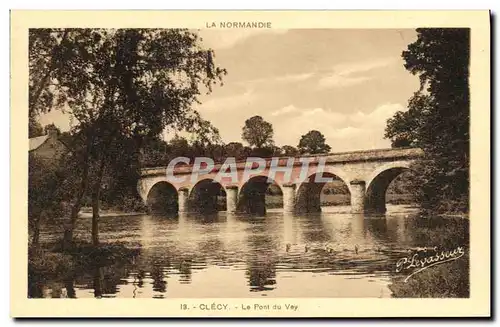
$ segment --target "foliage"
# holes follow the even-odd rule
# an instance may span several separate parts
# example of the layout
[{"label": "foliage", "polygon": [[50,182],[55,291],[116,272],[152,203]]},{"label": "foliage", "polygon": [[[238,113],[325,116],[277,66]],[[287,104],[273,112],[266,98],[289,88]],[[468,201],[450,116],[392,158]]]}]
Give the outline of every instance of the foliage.
[{"label": "foliage", "polygon": [[423,209],[439,211],[445,211],[451,202],[464,211],[468,211],[469,173],[469,84],[470,31],[467,29],[417,28],[418,38],[402,55],[405,61],[405,68],[420,78],[420,88],[409,101],[407,112],[397,112],[387,123],[385,137],[391,139],[394,146],[413,146],[422,148],[426,156],[414,167],[419,173],[416,177],[417,197]]},{"label": "foliage", "polygon": [[418,273],[410,278],[406,283],[403,281],[405,277],[394,278],[393,282],[389,287],[393,293],[392,296],[398,298],[468,298],[470,295],[469,273],[468,269],[469,265],[469,257],[468,254],[463,257],[455,261],[435,266]]},{"label": "foliage", "polygon": [[302,136],[299,142],[298,149],[300,153],[315,154],[323,153],[327,153],[332,149],[326,142],[324,135],[318,131],[313,130]]},{"label": "foliage", "polygon": [[44,135],[44,130],[41,124],[37,120],[35,115],[30,115],[29,118],[28,128],[29,130],[29,138],[32,138]]},{"label": "foliage", "polygon": [[[66,69],[64,59],[71,50],[72,44],[70,39],[75,36],[76,30],[64,29],[53,29],[44,28],[40,29],[29,29],[29,116],[35,118],[37,114],[47,112],[54,108],[61,109],[66,101],[65,92],[58,92],[58,83],[57,76],[61,71]],[[71,69],[78,69],[76,67]]]},{"label": "foliage", "polygon": [[139,255],[140,249],[136,248],[128,248],[124,244],[117,242],[103,244],[101,247],[97,248],[92,244],[84,241],[76,240],[74,246],[71,251],[67,251],[60,245],[64,242],[48,243],[44,243],[38,248],[30,248],[28,252],[28,297],[33,298],[43,297],[42,285],[47,284],[47,280],[71,282],[65,285],[69,295],[71,289],[75,278],[80,275],[84,275],[97,268],[105,266],[118,265],[131,262],[135,256]]},{"label": "foliage", "polygon": [[62,134],[61,131],[55,124],[52,123],[47,125],[43,127],[44,134],[49,134],[50,131],[55,131],[57,136]]},{"label": "foliage", "polygon": [[296,156],[299,154],[299,150],[296,148],[292,146],[288,145],[285,145],[281,147],[281,151],[284,156]]},{"label": "foliage", "polygon": [[[432,248],[436,247],[438,251],[446,250],[451,251],[459,246],[464,248],[464,255],[456,260],[442,263],[432,266],[411,276],[405,284],[404,279],[418,268],[412,268],[408,270],[403,270],[394,276],[389,287],[393,293],[393,297],[403,298],[420,297],[447,298],[452,297],[465,298],[470,296],[470,253],[469,220],[464,218],[432,216],[422,216],[407,219],[405,222],[406,228],[412,231],[412,239],[416,247],[426,247],[430,249],[426,256],[430,256],[434,253]],[[398,254],[394,259],[394,265],[402,256]]]},{"label": "foliage", "polygon": [[39,234],[39,225],[43,219],[52,219],[63,216],[68,213],[67,204],[71,197],[71,191],[74,187],[75,180],[73,176],[74,169],[70,164],[70,156],[65,157],[60,161],[55,161],[50,159],[42,159],[30,152],[28,160],[29,167],[28,186],[28,222],[29,232],[32,236],[32,244],[37,246]]},{"label": "foliage", "polygon": [[255,157],[268,157],[277,156],[281,155],[281,150],[279,147],[272,145],[268,145],[270,146],[256,147],[252,149],[251,148],[250,155],[248,156]]},{"label": "foliage", "polygon": [[243,128],[242,139],[247,142],[251,146],[257,148],[261,148],[274,145],[273,136],[274,134],[272,125],[264,120],[261,116],[253,116],[245,121],[245,124]]},{"label": "foliage", "polygon": [[[85,195],[90,193],[94,210],[93,239],[97,245],[99,206],[103,181],[107,176],[119,178],[116,174],[124,165],[131,165],[136,171],[139,166],[138,159],[145,138],[159,135],[167,126],[199,134],[198,142],[206,143],[218,138],[216,129],[203,119],[191,106],[197,102],[202,87],[208,92],[212,91],[212,86],[221,81],[226,71],[214,65],[213,51],[200,48],[198,35],[187,30],[169,29],[42,29],[31,29],[30,34],[30,112],[43,111],[46,106],[63,104],[76,123],[70,132],[75,138],[76,145],[73,149],[73,158],[80,180],[74,194],[71,222],[73,226]],[[67,232],[68,238],[72,238],[72,232]]]},{"label": "foliage", "polygon": [[237,159],[235,160],[240,160],[245,158],[249,156],[251,152],[251,150],[249,147],[245,147],[242,143],[238,142],[231,142],[227,144],[226,144],[224,148],[224,153],[225,157],[233,157]]}]

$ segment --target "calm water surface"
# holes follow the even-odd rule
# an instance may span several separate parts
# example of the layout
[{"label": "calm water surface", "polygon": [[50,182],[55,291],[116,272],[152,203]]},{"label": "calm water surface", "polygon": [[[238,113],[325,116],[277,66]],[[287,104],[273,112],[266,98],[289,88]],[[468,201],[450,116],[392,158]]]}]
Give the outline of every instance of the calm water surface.
[{"label": "calm water surface", "polygon": [[[415,218],[415,210],[407,206],[388,206],[388,212],[383,216],[354,215],[349,213],[349,207],[324,207],[322,213],[295,216],[285,214],[279,210],[269,210],[265,217],[252,217],[221,212],[213,216],[186,215],[175,218],[149,215],[101,218],[101,242],[122,242],[131,247],[140,248],[140,254],[130,263],[101,268],[99,276],[103,283],[103,297],[136,298],[270,297],[391,297],[390,283],[396,278],[395,265],[398,259],[406,255],[410,249],[426,246],[453,247],[462,246],[468,231],[467,220],[445,220],[431,225]],[[74,294],[77,298],[94,297],[95,272],[80,272],[73,282]],[[64,281],[47,281],[42,295],[46,297],[64,297],[69,295]],[[86,239],[90,235],[91,218],[80,218],[76,238]],[[41,240],[54,239],[61,236],[54,233],[54,226],[45,225]]]}]

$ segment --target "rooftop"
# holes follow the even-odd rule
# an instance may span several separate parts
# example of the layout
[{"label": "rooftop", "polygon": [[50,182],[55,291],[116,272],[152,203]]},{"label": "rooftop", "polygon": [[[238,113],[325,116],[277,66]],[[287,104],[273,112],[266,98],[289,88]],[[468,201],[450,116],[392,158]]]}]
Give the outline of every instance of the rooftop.
[{"label": "rooftop", "polygon": [[29,151],[32,151],[36,149],[42,145],[49,137],[48,133],[47,135],[40,136],[32,138],[29,139]]}]

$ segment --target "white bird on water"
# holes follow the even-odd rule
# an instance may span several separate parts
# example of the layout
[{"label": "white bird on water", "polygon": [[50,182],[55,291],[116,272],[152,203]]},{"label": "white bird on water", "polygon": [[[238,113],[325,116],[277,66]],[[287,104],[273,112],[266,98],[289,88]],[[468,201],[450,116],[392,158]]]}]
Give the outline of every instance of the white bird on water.
[{"label": "white bird on water", "polygon": [[325,248],[326,252],[331,253],[335,250],[333,248],[328,242],[325,246]]}]

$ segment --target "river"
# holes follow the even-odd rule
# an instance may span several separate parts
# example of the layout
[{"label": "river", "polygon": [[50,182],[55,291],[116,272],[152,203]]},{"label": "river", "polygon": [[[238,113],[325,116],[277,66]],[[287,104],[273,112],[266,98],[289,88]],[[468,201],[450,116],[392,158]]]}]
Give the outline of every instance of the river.
[{"label": "river", "polygon": [[[205,298],[276,297],[395,297],[391,284],[405,277],[404,273],[396,273],[396,262],[417,247],[437,247],[447,249],[468,245],[468,219],[417,219],[415,208],[402,205],[388,205],[387,214],[376,216],[351,214],[346,206],[324,207],[322,213],[295,215],[284,214],[280,209],[269,210],[263,218],[223,212],[211,216],[183,215],[177,218],[147,215],[106,217],[101,218],[100,237],[102,242],[119,242],[141,250],[132,262],[102,268],[99,273],[102,281],[102,296],[122,298]],[[95,276],[90,272],[78,271],[72,283],[71,297],[81,298],[94,297]],[[42,297],[65,297],[69,294],[64,281],[48,279],[43,286]],[[47,241],[61,237],[54,222],[43,225],[41,239]],[[81,217],[76,233],[76,238],[89,239],[91,219]],[[465,265],[463,273],[467,273]]]}]

